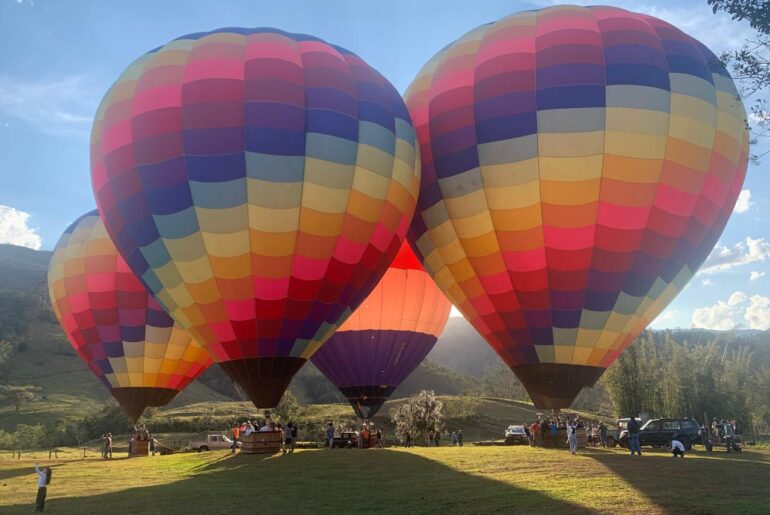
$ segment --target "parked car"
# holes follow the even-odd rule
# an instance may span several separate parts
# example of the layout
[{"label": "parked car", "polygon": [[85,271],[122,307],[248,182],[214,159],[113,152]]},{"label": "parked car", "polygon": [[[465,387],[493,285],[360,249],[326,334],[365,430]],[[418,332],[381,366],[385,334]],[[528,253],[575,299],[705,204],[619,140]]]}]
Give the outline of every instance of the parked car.
[{"label": "parked car", "polygon": [[520,425],[510,425],[505,432],[505,445],[527,444],[530,443],[524,427]]},{"label": "parked car", "polygon": [[[231,449],[233,442],[230,438],[222,434],[208,434],[206,439],[190,441],[189,448],[200,452],[203,451],[208,451],[214,449]],[[236,446],[241,447],[241,442],[238,442]]]},{"label": "parked car", "polygon": [[339,436],[335,436],[332,443],[332,448],[357,448],[358,444],[358,431],[352,431],[350,432],[342,432]]},{"label": "parked car", "polygon": [[[700,443],[699,426],[695,420],[691,419],[667,419],[652,419],[646,422],[640,429],[639,435],[640,445],[645,446],[660,447],[669,446],[673,439],[679,440],[688,452],[694,443]],[[619,443],[624,447],[628,447],[630,438],[626,427],[619,435]]]}]

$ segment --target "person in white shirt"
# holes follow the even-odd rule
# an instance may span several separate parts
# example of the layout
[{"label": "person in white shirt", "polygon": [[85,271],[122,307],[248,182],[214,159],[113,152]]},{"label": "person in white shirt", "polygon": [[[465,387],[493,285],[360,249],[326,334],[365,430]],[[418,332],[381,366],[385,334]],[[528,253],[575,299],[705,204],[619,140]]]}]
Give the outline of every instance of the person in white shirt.
[{"label": "person in white shirt", "polygon": [[684,458],[685,453],[685,449],[682,443],[678,440],[674,439],[671,443],[672,456],[675,457],[680,456],[678,457]]},{"label": "person in white shirt", "polygon": [[40,512],[44,511],[45,500],[47,493],[47,486],[50,482],[52,472],[50,467],[39,468],[38,464],[35,465],[35,470],[38,475],[38,491],[36,501],[36,511]]},{"label": "person in white shirt", "polygon": [[567,442],[569,446],[571,454],[575,455],[578,449],[578,444],[576,432],[577,426],[577,422],[574,420],[567,424],[568,437]]},{"label": "person in white shirt", "polygon": [[265,425],[260,428],[259,432],[268,432],[272,431],[272,429],[267,421],[266,423],[265,421]]}]

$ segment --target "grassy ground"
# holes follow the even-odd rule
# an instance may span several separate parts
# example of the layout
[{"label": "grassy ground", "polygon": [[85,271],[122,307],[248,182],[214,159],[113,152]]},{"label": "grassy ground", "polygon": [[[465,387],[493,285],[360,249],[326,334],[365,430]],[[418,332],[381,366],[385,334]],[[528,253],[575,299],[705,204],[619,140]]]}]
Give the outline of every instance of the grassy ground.
[{"label": "grassy ground", "polygon": [[[682,461],[662,452],[647,452],[641,457],[631,457],[621,450],[585,450],[573,458],[565,451],[520,447],[457,447],[369,450],[307,450],[284,456],[234,456],[222,451],[148,458],[118,459],[106,462],[98,458],[42,460],[55,468],[46,511],[56,513],[152,513],[174,514],[223,513],[342,513],[365,512],[392,513],[505,512],[562,514],[585,513],[767,513],[770,496],[770,451],[753,449],[740,454],[692,452]],[[14,461],[8,453],[0,456],[0,513],[29,513],[34,499],[37,479],[32,470],[33,456]]]}]

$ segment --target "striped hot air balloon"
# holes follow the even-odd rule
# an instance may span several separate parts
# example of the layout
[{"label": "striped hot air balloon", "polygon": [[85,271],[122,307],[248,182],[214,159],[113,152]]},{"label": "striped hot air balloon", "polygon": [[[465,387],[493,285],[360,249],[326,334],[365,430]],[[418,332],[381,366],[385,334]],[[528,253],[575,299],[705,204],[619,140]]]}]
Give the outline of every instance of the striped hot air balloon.
[{"label": "striped hot air balloon", "polygon": [[722,233],[740,191],[747,167],[748,135],[744,108],[729,74],[706,46],[661,19],[612,7],[560,6],[516,14],[474,29],[442,50],[423,67],[405,95],[422,150],[423,174],[419,208],[409,234],[427,270],[452,301],[524,383],[537,407],[567,407],[583,387],[591,385],[692,278]]},{"label": "striped hot air balloon", "polygon": [[128,267],[110,239],[97,212],[93,211],[82,216],[66,230],[55,247],[48,271],[49,292],[54,312],[61,326],[77,353],[107,388],[132,421],[136,421],[147,406],[164,406],[213,362],[204,349],[192,339],[188,332],[176,325]]},{"label": "striped hot air balloon", "polygon": [[448,320],[451,304],[424,270],[406,240],[384,276],[369,296],[312,358],[313,362],[346,397],[361,419],[371,418],[394,391],[423,360],[434,346]]},{"label": "striped hot air balloon", "polygon": [[92,182],[101,215],[121,254],[172,317],[193,335],[260,408],[275,407],[293,375],[373,289],[401,245],[414,211],[420,178],[419,155],[411,122],[402,98],[388,81],[353,53],[313,37],[269,29],[226,28],[181,37],[140,57],[126,69],[104,98],[95,117],[92,136]]}]

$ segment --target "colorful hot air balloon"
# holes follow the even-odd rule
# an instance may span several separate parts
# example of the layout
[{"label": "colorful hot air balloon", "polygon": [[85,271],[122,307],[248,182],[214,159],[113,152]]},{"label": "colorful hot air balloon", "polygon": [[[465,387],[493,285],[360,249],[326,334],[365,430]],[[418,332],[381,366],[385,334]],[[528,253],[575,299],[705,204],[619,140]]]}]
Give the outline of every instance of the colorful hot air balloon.
[{"label": "colorful hot air balloon", "polygon": [[721,234],[739,193],[746,172],[748,139],[744,108],[729,74],[710,50],[670,24],[650,16],[611,7],[562,6],[516,14],[473,30],[438,53],[423,67],[405,95],[420,141],[423,164],[420,204],[410,234],[427,270],[445,293],[519,377],[538,408],[567,407],[583,387],[594,384],[601,374],[692,278]]},{"label": "colorful hot air balloon", "polygon": [[142,56],[127,68],[103,99],[95,118],[92,137],[92,179],[99,209],[108,230],[122,255],[167,311],[201,343],[258,407],[275,407],[292,376],[372,290],[401,245],[411,219],[419,189],[420,169],[414,129],[403,101],[391,84],[356,55],[313,37],[268,29],[229,28],[184,36]]},{"label": "colorful hot air balloon", "polygon": [[107,388],[131,420],[136,421],[147,406],[164,406],[213,362],[202,347],[192,340],[188,332],[176,326],[128,267],[110,239],[97,212],[93,211],[82,216],[66,230],[55,247],[48,271],[49,292],[54,312],[75,350]]},{"label": "colorful hot air balloon", "polygon": [[312,358],[313,362],[324,374],[347,398],[361,419],[371,418],[393,392],[420,363],[434,346],[448,319],[451,304],[424,270],[406,240],[384,276],[369,296]]}]

